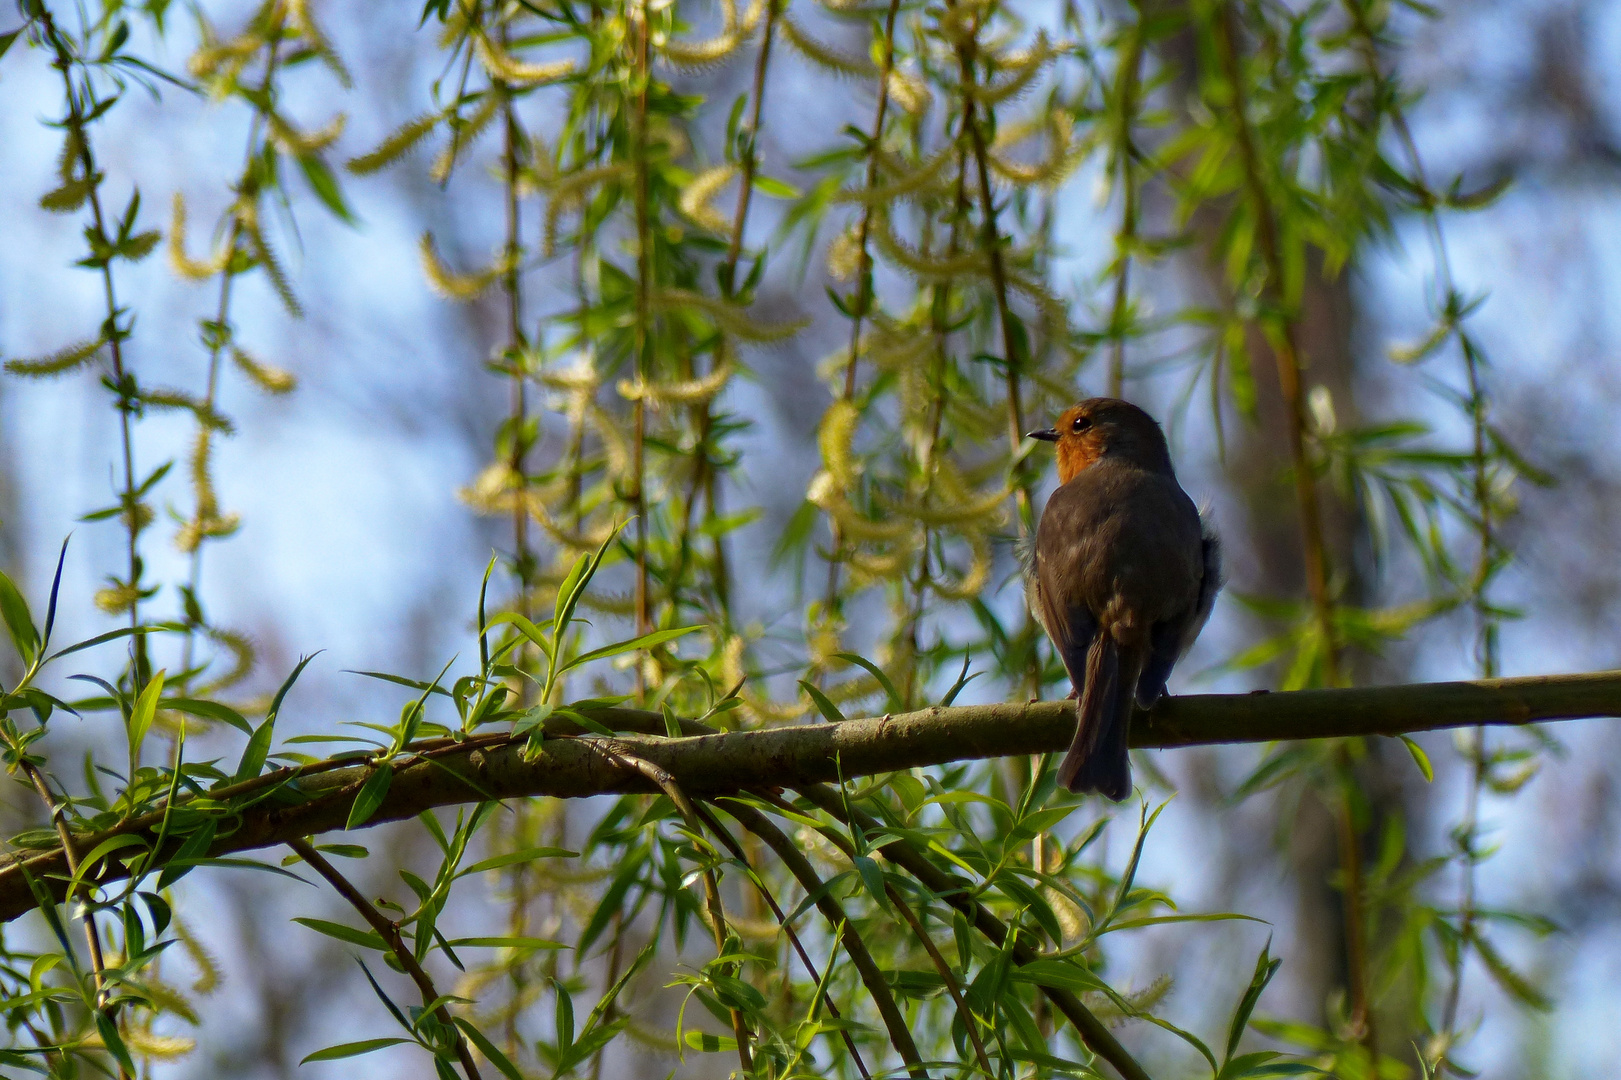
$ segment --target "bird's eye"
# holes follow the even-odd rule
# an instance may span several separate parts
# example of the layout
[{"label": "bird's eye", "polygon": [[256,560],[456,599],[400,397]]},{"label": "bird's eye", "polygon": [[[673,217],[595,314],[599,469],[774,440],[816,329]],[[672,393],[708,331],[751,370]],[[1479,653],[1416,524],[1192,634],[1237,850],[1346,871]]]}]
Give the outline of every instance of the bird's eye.
[{"label": "bird's eye", "polygon": [[1074,419],[1071,426],[1072,433],[1079,434],[1087,430],[1093,425],[1090,417],[1082,416]]}]

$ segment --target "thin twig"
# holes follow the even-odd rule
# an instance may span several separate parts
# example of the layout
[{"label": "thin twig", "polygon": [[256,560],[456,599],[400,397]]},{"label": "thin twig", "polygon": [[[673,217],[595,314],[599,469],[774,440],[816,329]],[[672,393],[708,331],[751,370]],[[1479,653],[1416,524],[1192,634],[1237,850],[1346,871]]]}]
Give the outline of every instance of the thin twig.
[{"label": "thin twig", "polygon": [[[139,403],[133,398],[133,381],[127,375],[122,343],[125,332],[118,324],[120,309],[115,292],[111,256],[105,256],[100,267],[107,318],[101,333],[108,347],[119,416],[119,433],[123,472],[123,490],[119,495],[126,531],[129,601],[129,624],[132,629],[140,627],[139,612],[141,564],[137,540],[142,527],[137,508],[138,501],[131,417]],[[75,138],[97,238],[106,239],[105,217],[100,198],[100,175],[92,151],[82,102],[74,87],[71,72],[76,61],[73,50],[56,26],[49,10],[41,4],[39,16],[55,56],[53,64],[60,71],[69,113],[67,123]],[[146,683],[148,666],[145,635],[132,634],[133,654],[132,681],[137,692]],[[94,93],[87,70],[83,84],[84,95],[94,103]]]},{"label": "thin twig", "polygon": [[[748,877],[767,904],[803,965],[813,984],[822,985],[822,976],[774,895],[761,876],[754,871],[742,846],[720,822],[706,804],[697,803],[695,809],[708,828],[748,870]],[[871,1074],[846,1026],[840,1025],[838,1033],[863,1079],[872,1080]],[[841,1018],[841,1014],[831,996],[824,996],[828,1011],[836,1020]]]},{"label": "thin twig", "polygon": [[[909,873],[942,900],[962,912],[999,949],[1012,931],[985,906],[972,898],[964,884],[949,877],[906,840],[898,838],[879,846],[883,856]],[[1041,991],[1069,1020],[1088,1049],[1110,1063],[1124,1080],[1151,1080],[1145,1071],[1111,1033],[1072,992],[1044,986]],[[848,807],[839,793],[827,785],[807,785],[798,789],[804,797],[835,819],[867,831],[878,831],[880,823],[854,807]],[[1035,949],[1015,935],[1012,954],[1021,965],[1040,958]]]},{"label": "thin twig", "polygon": [[[913,912],[893,883],[885,881],[886,895],[894,907],[898,910],[933,963],[958,1011],[981,1067],[987,1076],[995,1076],[979,1033],[977,1020],[964,1001],[958,981],[950,966],[941,954],[917,915]],[[853,860],[858,852],[850,840],[835,829],[823,828],[821,834]],[[769,794],[762,797],[787,812],[797,814],[798,810],[779,796]]]},{"label": "thin twig", "polygon": [[[1257,239],[1266,270],[1265,297],[1273,312],[1275,332],[1268,336],[1277,367],[1280,388],[1287,412],[1286,428],[1301,531],[1308,590],[1320,638],[1324,678],[1330,687],[1341,684],[1341,669],[1334,600],[1329,585],[1327,549],[1314,470],[1307,449],[1307,416],[1295,320],[1283,307],[1285,271],[1278,230],[1247,111],[1247,95],[1237,47],[1233,5],[1227,1],[1214,14],[1211,31],[1229,91],[1233,126],[1243,170],[1245,187],[1256,221]],[[1350,804],[1352,777],[1348,752],[1342,749],[1334,758],[1344,786],[1336,812],[1339,819],[1339,854],[1344,883],[1344,916],[1351,1023],[1375,1065],[1378,1059],[1378,1044],[1368,985],[1368,961],[1365,944],[1367,920],[1361,883],[1361,853]]]},{"label": "thin twig", "polygon": [[[870,244],[874,205],[869,199],[864,205],[858,228],[858,257],[856,273],[856,296],[853,311],[849,353],[846,361],[841,400],[847,402],[854,400],[862,329],[873,295],[871,279],[873,268]],[[869,140],[864,189],[870,192],[877,184],[881,145],[890,98],[889,83],[894,63],[894,29],[901,0],[890,0],[885,18],[876,112]],[[824,606],[831,612],[838,597],[839,562],[843,542],[842,529],[837,519],[830,517],[831,542],[825,602]]]},{"label": "thin twig", "polygon": [[[590,743],[613,760],[634,769],[657,785],[676,807],[695,837],[703,836],[702,825],[692,803],[675,779],[667,770],[640,757],[616,742],[605,741]],[[702,873],[707,910],[718,954],[724,954],[727,949],[727,923],[716,876],[712,866],[704,865]],[[733,1006],[730,1015],[743,1076],[752,1074],[751,1033],[741,1011]]]},{"label": "thin twig", "polygon": [[[651,0],[641,0],[638,17],[632,20],[637,28],[635,41],[636,57],[633,74],[635,96],[632,108],[637,267],[634,360],[637,386],[644,386],[650,374],[652,347],[651,291],[653,283],[653,242],[650,215],[650,188],[648,156],[648,89],[651,78]],[[636,518],[636,576],[634,601],[637,636],[647,633],[651,626],[649,606],[647,505],[645,495],[646,395],[638,393],[632,405],[633,449],[631,502]],[[646,665],[639,657],[636,666],[637,701],[646,699]]]},{"label": "thin twig", "polygon": [[[988,147],[978,114],[975,71],[982,23],[976,15],[972,31],[959,37],[957,51],[963,95],[962,128],[970,138],[977,174],[983,239],[1000,326],[1004,353],[1009,452],[1016,459],[1024,440],[1020,374],[1026,357],[1016,335],[1009,299],[1002,238],[989,168]],[[1019,535],[1025,536],[1033,524],[1029,473],[1021,469],[1016,479],[1015,494]],[[957,0],[947,0],[947,8],[957,10]]]},{"label": "thin twig", "polygon": [[[425,1006],[433,1003],[441,997],[431,978],[421,966],[401,936],[399,925],[382,915],[375,906],[303,837],[288,839],[287,845],[330,884],[361,916],[379,936],[417,986]],[[440,1003],[433,1011],[452,1039],[456,1054],[469,1080],[482,1080],[466,1041],[444,1005]]]},{"label": "thin twig", "polygon": [[808,894],[817,896],[816,906],[832,928],[843,927],[841,939],[889,1033],[891,1043],[907,1065],[911,1076],[927,1078],[928,1074],[904,1016],[896,1004],[889,987],[860,934],[852,927],[842,905],[829,892],[806,857],[775,824],[752,807],[737,801],[729,801],[721,808],[772,848]]},{"label": "thin twig", "polygon": [[1115,238],[1116,277],[1109,328],[1112,340],[1107,382],[1107,396],[1118,398],[1122,396],[1125,373],[1125,320],[1130,297],[1129,280],[1139,221],[1136,152],[1132,129],[1138,95],[1145,29],[1142,25],[1142,13],[1138,8],[1138,22],[1132,26],[1127,49],[1119,61],[1119,133],[1113,149],[1122,193],[1121,221]]}]

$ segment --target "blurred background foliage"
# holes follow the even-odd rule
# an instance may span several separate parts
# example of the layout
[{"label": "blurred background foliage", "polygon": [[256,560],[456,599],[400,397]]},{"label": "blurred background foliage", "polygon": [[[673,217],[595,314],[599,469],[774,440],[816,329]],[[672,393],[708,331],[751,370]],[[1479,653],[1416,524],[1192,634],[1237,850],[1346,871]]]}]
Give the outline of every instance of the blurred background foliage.
[{"label": "blurred background foliage", "polygon": [[[18,652],[6,662],[7,830],[22,849],[149,809],[184,784],[200,798],[175,835],[215,830],[242,806],[203,792],[337,752],[390,764],[433,735],[541,725],[556,706],[604,696],[732,729],[1063,693],[1062,673],[1024,611],[1016,554],[1054,480],[1023,434],[1082,395],[1123,394],[1165,420],[1183,479],[1224,533],[1231,586],[1175,688],[1273,689],[1613,667],[1616,614],[1609,235],[1618,156],[1603,56],[1620,25],[1606,4],[1161,3],[809,0],[340,4],[22,4],[0,29],[5,235],[0,247],[0,558],[21,592],[1,598]],[[1616,881],[1612,733],[1588,727],[1139,755],[1139,806],[1107,807],[1055,794],[1043,760],[961,765],[849,784],[844,800],[692,805],[680,794],[476,807],[295,849],[288,865],[322,893],[243,866],[194,872],[122,852],[148,880],[5,928],[6,1069],[249,1076],[365,1070],[426,1075],[879,1075],[1108,1075],[1041,988],[1075,992],[1151,1075],[1587,1076],[1613,1060]],[[1001,940],[875,847],[912,842],[1017,934]],[[131,630],[45,667],[46,646]]]}]

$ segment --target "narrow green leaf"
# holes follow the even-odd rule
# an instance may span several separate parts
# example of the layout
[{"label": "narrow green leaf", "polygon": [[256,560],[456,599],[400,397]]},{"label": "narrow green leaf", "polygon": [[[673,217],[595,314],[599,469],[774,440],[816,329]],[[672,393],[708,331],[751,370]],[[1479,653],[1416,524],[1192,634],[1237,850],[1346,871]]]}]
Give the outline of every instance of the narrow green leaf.
[{"label": "narrow green leaf", "polygon": [[355,218],[345,200],[336,177],[321,157],[314,153],[299,154],[297,159],[303,173],[311,188],[324,205],[339,219],[351,225],[355,223]]},{"label": "narrow green leaf", "polygon": [[1400,735],[1399,737],[1406,747],[1427,782],[1433,782],[1434,778],[1433,768],[1425,752],[1413,739],[1406,735]]},{"label": "narrow green leaf", "polygon": [[536,847],[492,857],[474,864],[459,871],[457,877],[478,873],[544,858],[578,858],[578,852],[556,847]]},{"label": "narrow green leaf", "polygon": [[454,1016],[453,1021],[488,1060],[509,1080],[524,1080],[523,1075],[508,1057],[485,1036],[467,1018],[460,1016]]},{"label": "narrow green leaf", "polygon": [[521,950],[558,950],[569,949],[568,945],[551,940],[531,937],[472,937],[451,940],[447,943],[454,947],[507,948]]},{"label": "narrow green leaf", "polygon": [[32,621],[28,605],[22,594],[8,576],[0,572],[0,613],[3,617],[13,643],[24,665],[30,664],[39,645],[39,634]]},{"label": "narrow green leaf", "polygon": [[132,768],[138,763],[141,746],[154,720],[158,701],[164,686],[166,671],[160,669],[148,682],[137,699],[129,720],[127,729],[130,759]]},{"label": "narrow green leaf", "polygon": [[293,921],[317,932],[344,942],[379,951],[385,951],[388,947],[382,939],[375,931],[358,929],[342,924],[322,919],[303,917],[294,917]]},{"label": "narrow green leaf", "polygon": [[336,1060],[368,1054],[380,1049],[413,1041],[402,1037],[383,1037],[334,1045],[312,1053],[301,1060],[300,1065],[316,1062]]},{"label": "narrow green leaf", "polygon": [[219,702],[186,698],[171,698],[160,702],[161,708],[182,712],[199,717],[224,723],[241,731],[251,737],[254,731],[252,725],[236,710]]},{"label": "narrow green leaf", "polygon": [[845,721],[845,717],[837,707],[822,691],[807,680],[799,680],[799,684],[807,693],[827,721],[834,723],[841,723]]},{"label": "narrow green leaf", "polygon": [[1231,1062],[1254,1009],[1262,993],[1281,965],[1281,959],[1274,959],[1269,956],[1270,940],[1258,956],[1252,979],[1235,1011],[1230,1024],[1227,1044],[1225,1050],[1224,1061]]},{"label": "narrow green leaf", "polygon": [[689,1029],[684,1034],[684,1040],[688,1046],[695,1050],[708,1053],[736,1051],[737,1045],[735,1038],[729,1036],[719,1035]]},{"label": "narrow green leaf", "polygon": [[888,676],[872,661],[853,653],[842,652],[834,654],[839,658],[863,668],[872,674],[886,693],[888,709],[892,714],[904,711],[905,704]]},{"label": "narrow green leaf", "polygon": [[393,774],[393,765],[389,762],[382,762],[366,780],[356,797],[347,820],[346,829],[354,829],[372,817],[381,805],[390,787]]},{"label": "narrow green leaf", "polygon": [[572,660],[562,668],[560,673],[590,663],[634,650],[649,649],[659,644],[675,639],[702,628],[700,625],[654,631],[636,638],[620,642],[587,652]]}]

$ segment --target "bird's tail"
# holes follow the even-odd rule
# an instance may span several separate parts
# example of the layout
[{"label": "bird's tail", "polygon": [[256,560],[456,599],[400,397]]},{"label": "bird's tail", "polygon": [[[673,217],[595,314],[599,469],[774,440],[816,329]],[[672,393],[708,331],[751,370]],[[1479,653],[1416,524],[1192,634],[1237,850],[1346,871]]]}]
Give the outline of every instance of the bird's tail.
[{"label": "bird's tail", "polygon": [[1086,657],[1086,677],[1077,702],[1077,726],[1074,740],[1058,770],[1058,781],[1073,793],[1097,792],[1118,803],[1130,795],[1131,779],[1127,740],[1134,690],[1144,662],[1140,650],[1122,649],[1105,630],[1095,634]]}]

